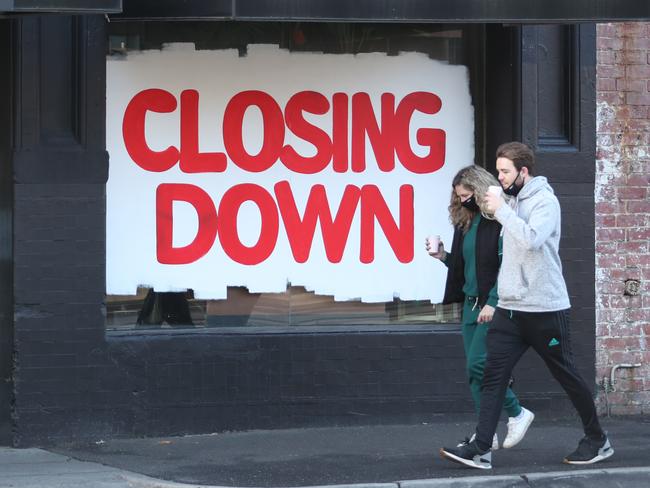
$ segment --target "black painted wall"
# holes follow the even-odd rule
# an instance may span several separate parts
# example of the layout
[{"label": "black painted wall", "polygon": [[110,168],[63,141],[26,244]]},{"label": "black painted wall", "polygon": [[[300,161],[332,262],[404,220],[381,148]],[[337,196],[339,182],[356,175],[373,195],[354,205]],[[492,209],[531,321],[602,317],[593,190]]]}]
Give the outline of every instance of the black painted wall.
[{"label": "black painted wall", "polygon": [[12,71],[11,44],[11,21],[0,19],[0,445],[5,445],[11,443],[11,407],[13,399],[12,369],[13,333],[12,254],[12,193],[11,150],[12,119],[11,102]]},{"label": "black painted wall", "polygon": [[[167,435],[237,429],[432,420],[439,414],[473,411],[465,376],[459,327],[322,331],[315,329],[288,329],[258,332],[196,331],[105,333],[103,307],[105,275],[105,187],[108,159],[105,149],[105,29],[103,17],[33,17],[16,21],[14,54],[18,68],[12,100],[16,110],[13,144],[14,251],[15,421],[15,443],[24,446],[75,438],[97,439],[118,436]],[[553,414],[567,409],[568,403],[550,377],[529,354],[517,371],[517,390],[528,406]],[[578,323],[592,320],[594,275],[578,299]],[[512,48],[512,60],[499,75],[521,80],[520,49]],[[505,129],[488,135],[486,145],[523,135],[522,124],[513,124],[511,132]],[[492,125],[491,97],[507,98],[498,86],[486,86],[486,128]],[[593,246],[593,228],[575,234],[576,242]],[[504,30],[487,39],[491,43],[505,35],[520,43],[521,31]],[[579,365],[593,367],[593,350],[586,347],[579,357]],[[572,285],[584,265],[566,264],[566,273]],[[583,343],[593,342],[593,330],[581,325],[577,332]],[[593,189],[578,183],[579,197],[593,202]],[[585,90],[580,106],[589,110],[595,94]],[[512,114],[523,108],[510,92],[508,109]],[[585,216],[569,213],[568,225],[581,223]],[[493,76],[488,65],[486,79]]]}]

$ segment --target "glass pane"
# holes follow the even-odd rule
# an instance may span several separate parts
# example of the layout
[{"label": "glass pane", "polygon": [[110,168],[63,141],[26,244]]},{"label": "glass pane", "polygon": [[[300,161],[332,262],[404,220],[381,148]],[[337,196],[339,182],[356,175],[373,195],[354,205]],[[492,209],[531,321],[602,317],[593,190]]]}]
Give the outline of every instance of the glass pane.
[{"label": "glass pane", "polygon": [[[433,304],[427,300],[405,301],[397,299],[381,303],[364,303],[359,300],[336,301],[333,296],[315,294],[303,287],[288,285],[285,293],[250,293],[246,287],[229,287],[224,300],[195,300],[192,290],[177,292],[157,292],[143,285],[135,295],[110,295],[106,297],[107,327],[111,329],[140,328],[193,328],[283,326],[410,325],[459,322],[460,306]],[[240,56],[246,56],[250,44],[272,44],[291,51],[343,54],[372,53],[377,52],[395,56],[402,52],[419,52],[446,63],[468,65],[466,33],[472,26],[432,24],[359,24],[324,23],[189,22],[109,23],[109,56],[116,56],[142,50],[161,49],[165,43],[192,42],[198,50],[236,49]]]}]

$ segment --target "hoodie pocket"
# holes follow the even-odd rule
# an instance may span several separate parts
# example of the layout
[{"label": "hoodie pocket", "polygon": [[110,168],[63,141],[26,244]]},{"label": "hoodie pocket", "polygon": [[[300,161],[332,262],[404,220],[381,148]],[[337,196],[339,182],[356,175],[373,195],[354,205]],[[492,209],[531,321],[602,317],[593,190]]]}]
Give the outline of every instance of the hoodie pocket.
[{"label": "hoodie pocket", "polygon": [[523,267],[519,266],[509,273],[502,273],[499,277],[499,284],[498,288],[499,298],[508,301],[516,300],[517,301],[522,299],[527,295],[529,287],[529,282]]}]

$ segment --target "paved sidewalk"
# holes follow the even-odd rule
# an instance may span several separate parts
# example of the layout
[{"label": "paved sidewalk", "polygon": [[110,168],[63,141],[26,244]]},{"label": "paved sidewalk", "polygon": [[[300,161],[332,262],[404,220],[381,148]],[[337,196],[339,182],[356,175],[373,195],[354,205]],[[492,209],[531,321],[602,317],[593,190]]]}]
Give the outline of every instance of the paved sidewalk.
[{"label": "paved sidewalk", "polygon": [[473,423],[470,417],[458,420],[446,420],[429,424],[237,432],[209,435],[162,438],[108,440],[54,447],[49,450],[0,448],[0,488],[75,488],[88,487],[111,488],[166,488],[206,486],[247,487],[347,486],[380,488],[475,487],[579,487],[598,488],[648,486],[650,475],[650,417],[640,417],[603,419],[603,425],[609,432],[616,454],[604,462],[583,468],[561,464],[562,457],[574,448],[582,434],[576,418],[560,421],[536,419],[524,441],[513,449],[495,451],[492,471],[470,470],[440,459],[437,452],[440,445],[454,443],[460,435],[470,432]]}]

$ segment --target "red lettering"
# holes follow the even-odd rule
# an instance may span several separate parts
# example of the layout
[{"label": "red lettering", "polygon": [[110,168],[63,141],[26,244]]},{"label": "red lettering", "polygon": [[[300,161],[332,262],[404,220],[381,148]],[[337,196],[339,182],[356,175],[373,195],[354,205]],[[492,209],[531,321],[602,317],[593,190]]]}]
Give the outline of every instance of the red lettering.
[{"label": "red lettering", "polygon": [[357,172],[363,172],[366,167],[366,133],[373,148],[378,167],[385,172],[393,171],[395,165],[395,154],[392,133],[395,98],[393,94],[385,93],[381,95],[381,130],[378,126],[369,95],[365,93],[358,93],[352,96],[352,171]]},{"label": "red lettering", "polygon": [[305,208],[304,215],[301,219],[288,181],[282,181],[275,185],[275,194],[294,258],[299,264],[307,261],[309,257],[317,221],[320,221],[320,225],[327,257],[330,262],[337,263],[341,261],[350,230],[351,225],[360,197],[360,189],[352,185],[347,185],[335,218],[332,217],[324,185],[314,185],[311,189]]},{"label": "red lettering", "polygon": [[[268,258],[274,249],[276,244],[279,230],[279,219],[276,205],[272,197],[263,187],[253,184],[240,184],[232,187],[223,195],[219,208],[220,228],[219,236],[224,252],[232,259],[240,264],[251,265],[258,264]],[[247,201],[255,202],[260,211],[262,224],[258,242],[252,247],[245,246],[239,239],[237,222],[240,206]]]},{"label": "red lettering", "polygon": [[[162,184],[157,187],[156,198],[156,221],[157,255],[158,262],[165,264],[188,264],[196,261],[205,255],[213,245],[217,232],[217,217],[215,208],[209,195],[199,187],[189,184]],[[189,245],[177,248],[173,247],[173,201],[184,201],[191,204],[197,212],[199,225],[197,233],[193,241]]]},{"label": "red lettering", "polygon": [[180,165],[181,172],[190,173],[215,172],[221,172],[225,171],[227,162],[225,153],[217,152],[199,153],[199,132],[198,121],[199,115],[198,111],[199,95],[196,90],[184,90],[181,94],[180,99],[181,110]]},{"label": "red lettering", "polygon": [[374,224],[376,218],[397,258],[401,263],[407,263],[413,261],[414,249],[414,194],[412,185],[401,185],[399,193],[399,227],[395,222],[387,205],[378,187],[374,185],[364,185],[361,190],[361,241],[360,258],[362,263],[370,263],[374,261],[374,237],[375,233]]},{"label": "red lettering", "polygon": [[[147,112],[170,113],[176,109],[177,101],[173,94],[161,89],[147,89],[136,94],[129,103],[125,111],[122,128],[125,147],[133,161],[147,171],[162,172],[171,168],[180,158],[180,170],[186,173],[225,172],[229,158],[241,169],[252,172],[261,172],[269,169],[279,158],[289,170],[303,174],[313,174],[323,171],[331,161],[334,172],[343,173],[349,170],[358,173],[366,170],[366,138],[371,145],[378,168],[385,173],[394,170],[396,155],[405,169],[417,174],[432,173],[444,166],[446,150],[446,134],[444,130],[428,127],[418,128],[415,136],[418,143],[429,151],[421,157],[412,150],[410,138],[410,123],[416,111],[432,115],[440,111],[443,102],[437,95],[427,92],[414,92],[406,95],[395,108],[395,95],[388,93],[381,94],[379,123],[368,93],[357,93],[352,96],[350,129],[349,96],[344,93],[334,93],[331,103],[323,94],[313,91],[298,92],[290,98],[283,111],[271,95],[261,91],[251,90],[238,93],[227,104],[223,117],[223,139],[225,150],[221,152],[199,152],[199,93],[195,90],[184,90],[180,97],[180,151],[173,145],[162,151],[154,151],[147,145],[145,126]],[[262,145],[258,154],[251,154],[246,150],[243,124],[247,110],[253,106],[258,108],[262,118]],[[290,144],[284,145],[286,127],[299,138],[315,147],[316,153],[312,156],[303,156]],[[304,114],[326,115],[332,109],[332,122],[331,139],[329,133],[308,121]]]},{"label": "red lettering", "polygon": [[345,173],[348,169],[348,96],[344,93],[335,93],[332,99],[332,166],[337,173]]},{"label": "red lettering", "polygon": [[287,128],[300,138],[314,145],[317,150],[315,156],[305,157],[300,155],[289,145],[285,145],[280,156],[282,161],[287,168],[297,173],[312,174],[322,171],[329,163],[332,158],[332,143],[327,133],[323,130],[305,120],[303,116],[303,111],[319,115],[325,114],[329,111],[330,105],[326,97],[318,92],[310,91],[304,91],[291,96],[285,108],[285,119]]},{"label": "red lettering", "polygon": [[429,148],[429,153],[423,157],[419,157],[412,151],[409,134],[411,117],[416,110],[429,114],[436,114],[441,108],[442,103],[439,97],[434,94],[426,92],[415,92],[409,94],[402,99],[396,111],[394,129],[395,141],[395,148],[399,159],[404,167],[411,172],[419,174],[430,173],[437,171],[443,166],[445,158],[445,131],[440,129],[426,128],[417,129],[416,137],[419,144]]},{"label": "red lettering", "polygon": [[179,152],[173,145],[160,152],[151,150],[147,144],[145,134],[145,121],[147,111],[166,113],[172,112],[176,109],[177,103],[176,98],[170,93],[161,89],[148,89],[140,92],[131,99],[125,110],[122,127],[123,138],[126,150],[133,161],[144,170],[155,172],[164,172],[171,168],[179,160]]},{"label": "red lettering", "polygon": [[[223,124],[223,137],[226,150],[233,162],[242,169],[252,172],[262,172],[271,167],[277,160],[283,147],[285,131],[283,115],[279,106],[271,96],[261,91],[251,90],[238,93],[229,102],[225,110]],[[243,121],[246,110],[251,106],[257,106],[261,112],[263,120],[263,145],[258,155],[250,155],[244,146],[243,135]]]},{"label": "red lettering", "polygon": [[332,100],[333,120],[332,138],[333,146],[333,161],[332,161],[334,172],[341,173],[348,171],[348,143],[349,138],[348,133],[348,96],[344,93],[335,93]]}]

